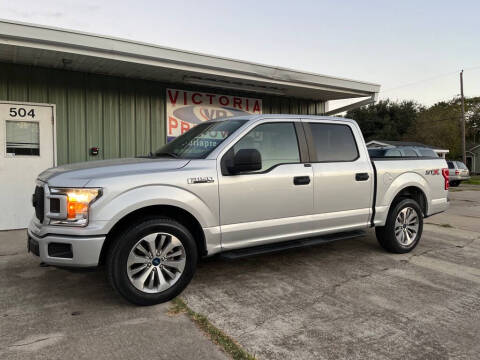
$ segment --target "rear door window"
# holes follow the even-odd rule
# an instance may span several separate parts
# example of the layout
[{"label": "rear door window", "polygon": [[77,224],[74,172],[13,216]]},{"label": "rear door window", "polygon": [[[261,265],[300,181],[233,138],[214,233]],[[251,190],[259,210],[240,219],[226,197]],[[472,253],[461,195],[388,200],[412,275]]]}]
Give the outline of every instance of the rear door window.
[{"label": "rear door window", "polygon": [[454,166],[453,162],[449,161],[447,161],[448,167],[450,169],[455,169],[455,166]]},{"label": "rear door window", "polygon": [[338,124],[316,123],[309,123],[313,138],[317,160],[319,162],[338,162],[353,161],[357,159],[359,155],[355,139],[351,129],[348,125]]}]

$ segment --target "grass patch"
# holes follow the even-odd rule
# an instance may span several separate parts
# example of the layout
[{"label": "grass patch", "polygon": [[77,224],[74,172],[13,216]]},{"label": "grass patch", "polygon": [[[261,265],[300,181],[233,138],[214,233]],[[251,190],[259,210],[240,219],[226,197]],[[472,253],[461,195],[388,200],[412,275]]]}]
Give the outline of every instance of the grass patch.
[{"label": "grass patch", "polygon": [[462,182],[466,184],[476,185],[480,185],[480,175],[472,175],[470,179],[466,181]]},{"label": "grass patch", "polygon": [[212,341],[220,346],[229,355],[235,360],[255,360],[256,358],[248,353],[237,343],[230,337],[214,326],[206,317],[191,310],[181,298],[178,297],[172,300],[172,306],[169,311],[169,314],[174,314],[185,313],[207,334]]},{"label": "grass patch", "polygon": [[471,178],[471,179],[464,181],[465,184],[476,185],[480,185],[480,179],[475,179]]}]

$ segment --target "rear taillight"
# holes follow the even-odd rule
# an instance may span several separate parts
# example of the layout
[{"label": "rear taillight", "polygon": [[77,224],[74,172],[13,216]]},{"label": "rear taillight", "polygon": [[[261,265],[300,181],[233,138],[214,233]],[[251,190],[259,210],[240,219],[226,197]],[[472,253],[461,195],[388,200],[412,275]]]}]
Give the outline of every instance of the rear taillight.
[{"label": "rear taillight", "polygon": [[455,175],[459,175],[460,173],[460,171],[459,170],[455,170]]},{"label": "rear taillight", "polygon": [[444,178],[444,189],[447,190],[449,189],[449,169],[447,168],[443,168],[442,170],[442,174]]}]

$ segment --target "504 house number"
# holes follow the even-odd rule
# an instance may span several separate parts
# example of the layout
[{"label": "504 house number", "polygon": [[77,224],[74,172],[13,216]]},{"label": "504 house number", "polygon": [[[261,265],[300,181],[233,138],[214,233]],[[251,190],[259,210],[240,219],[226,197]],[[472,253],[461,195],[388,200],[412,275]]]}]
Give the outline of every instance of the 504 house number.
[{"label": "504 house number", "polygon": [[21,107],[12,107],[9,109],[9,113],[10,117],[18,117],[23,118],[28,117],[35,118],[35,111],[32,107],[32,109],[29,109]]}]

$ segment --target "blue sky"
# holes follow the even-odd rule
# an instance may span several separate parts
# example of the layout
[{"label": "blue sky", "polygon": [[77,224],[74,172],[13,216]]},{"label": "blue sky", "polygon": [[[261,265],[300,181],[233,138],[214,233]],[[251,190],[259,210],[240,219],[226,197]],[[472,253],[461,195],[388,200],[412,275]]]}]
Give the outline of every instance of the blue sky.
[{"label": "blue sky", "polygon": [[480,27],[478,19],[480,1],[321,1],[260,1],[208,1],[145,1],[104,0],[100,1],[0,0],[0,18],[9,19],[120,37],[172,47],[325,74],[379,83],[383,86],[379,98],[412,99],[427,105],[459,95],[458,72],[465,68],[465,96],[480,96]]}]

